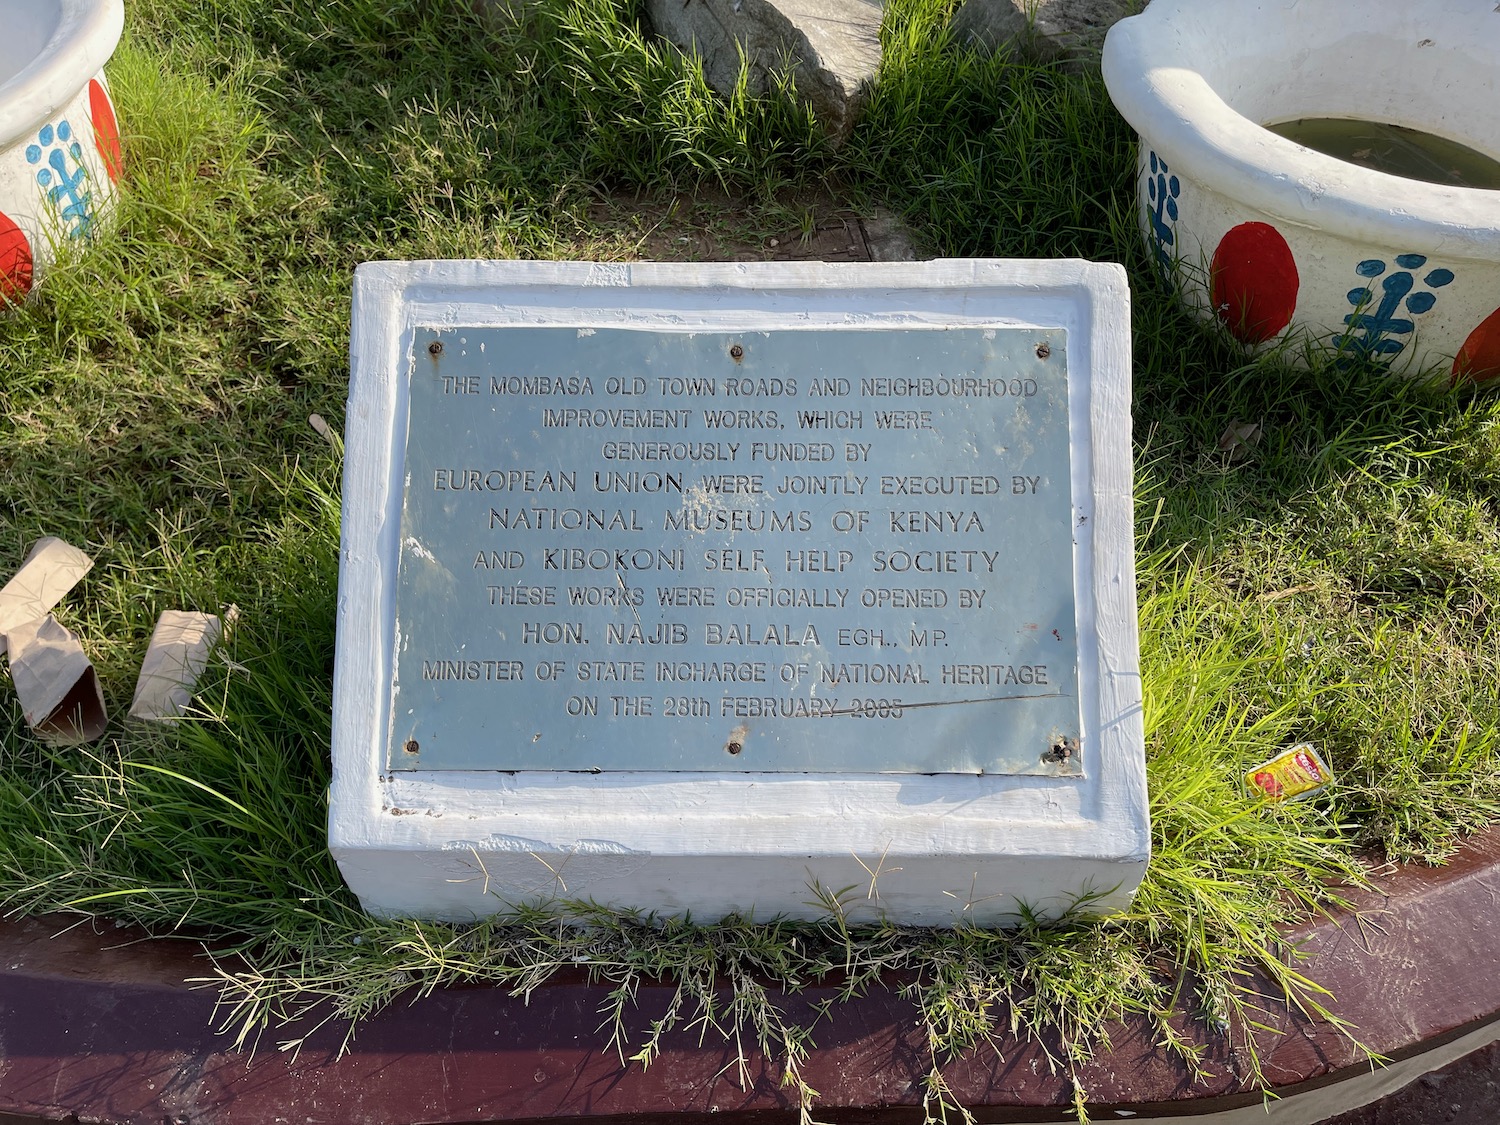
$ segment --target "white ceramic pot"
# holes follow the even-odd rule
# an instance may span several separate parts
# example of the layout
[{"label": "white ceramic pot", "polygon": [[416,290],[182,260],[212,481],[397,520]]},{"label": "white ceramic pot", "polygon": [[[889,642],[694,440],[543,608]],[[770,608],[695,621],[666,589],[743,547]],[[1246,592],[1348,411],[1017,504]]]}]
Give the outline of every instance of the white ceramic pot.
[{"label": "white ceramic pot", "polygon": [[123,26],[123,0],[0,0],[0,298],[18,300],[29,291],[43,268],[66,242],[89,237],[110,211],[121,166],[120,133],[101,67],[116,48]]},{"label": "white ceramic pot", "polygon": [[1171,271],[1185,300],[1245,344],[1258,348],[1303,339],[1416,372],[1439,366],[1454,379],[1500,379],[1500,191],[1433,184],[1375,171],[1308,149],[1263,127],[1302,118],[1349,118],[1416,129],[1500,158],[1500,9],[1494,0],[1366,0],[1355,6],[1330,0],[1155,0],[1145,12],[1113,26],[1103,52],[1104,77],[1114,103],[1141,138],[1138,172],[1143,231],[1159,262]]}]

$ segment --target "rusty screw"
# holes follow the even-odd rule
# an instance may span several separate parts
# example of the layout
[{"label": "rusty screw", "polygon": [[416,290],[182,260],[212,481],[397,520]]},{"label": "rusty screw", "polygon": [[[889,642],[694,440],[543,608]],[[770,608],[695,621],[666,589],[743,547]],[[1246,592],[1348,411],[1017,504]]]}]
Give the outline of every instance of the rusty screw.
[{"label": "rusty screw", "polygon": [[741,754],[742,748],[742,744],[736,741],[732,741],[727,744],[726,749],[731,756]]},{"label": "rusty screw", "polygon": [[731,358],[738,362],[743,358],[744,351],[741,345],[735,344],[729,348],[729,354]]},{"label": "rusty screw", "polygon": [[1051,745],[1049,749],[1043,756],[1043,761],[1060,764],[1068,763],[1072,758],[1077,744],[1073,740],[1059,737]]},{"label": "rusty screw", "polygon": [[435,358],[441,355],[444,349],[444,344],[440,341],[435,340],[428,345],[427,350],[430,356]]},{"label": "rusty screw", "polygon": [[1046,360],[1051,354],[1051,349],[1049,344],[1044,342],[1040,344],[1036,347],[1036,356],[1040,359]]},{"label": "rusty screw", "polygon": [[420,748],[416,739],[410,739],[405,742],[403,746],[404,753],[414,755],[418,753]]}]

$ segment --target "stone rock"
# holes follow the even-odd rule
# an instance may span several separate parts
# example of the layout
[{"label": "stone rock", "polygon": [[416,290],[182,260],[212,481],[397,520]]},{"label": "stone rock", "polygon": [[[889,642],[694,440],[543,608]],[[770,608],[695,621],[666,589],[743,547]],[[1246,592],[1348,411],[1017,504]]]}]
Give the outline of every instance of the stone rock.
[{"label": "stone rock", "polygon": [[658,34],[701,59],[707,82],[722,93],[733,89],[739,77],[742,53],[749,63],[750,92],[760,95],[768,91],[772,72],[790,67],[799,96],[811,105],[820,122],[836,142],[846,138],[853,127],[867,87],[879,67],[881,56],[879,33],[883,8],[873,0],[646,0],[647,15]]},{"label": "stone rock", "polygon": [[870,217],[859,220],[870,260],[877,262],[903,262],[929,260],[933,257],[919,242],[905,222],[897,215],[882,208],[876,208]]},{"label": "stone rock", "polygon": [[1097,58],[1107,32],[1114,23],[1145,6],[1139,0],[968,0],[954,17],[953,26],[956,42],[977,45],[993,52],[1010,45],[1043,60]]}]

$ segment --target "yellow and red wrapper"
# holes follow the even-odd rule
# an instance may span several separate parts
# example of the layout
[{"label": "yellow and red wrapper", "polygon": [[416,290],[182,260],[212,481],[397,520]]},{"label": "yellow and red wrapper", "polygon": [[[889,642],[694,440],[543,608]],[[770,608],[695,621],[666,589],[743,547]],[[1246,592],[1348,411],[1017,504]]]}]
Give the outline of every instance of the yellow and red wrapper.
[{"label": "yellow and red wrapper", "polygon": [[1288,749],[1246,771],[1243,778],[1251,791],[1269,801],[1279,801],[1305,797],[1321,789],[1333,780],[1332,773],[1310,743],[1303,743]]}]

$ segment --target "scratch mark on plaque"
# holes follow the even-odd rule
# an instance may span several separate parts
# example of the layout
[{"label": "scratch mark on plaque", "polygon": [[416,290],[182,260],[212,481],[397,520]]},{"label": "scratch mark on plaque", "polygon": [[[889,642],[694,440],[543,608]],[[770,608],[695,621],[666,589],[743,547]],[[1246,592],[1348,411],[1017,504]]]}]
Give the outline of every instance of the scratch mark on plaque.
[{"label": "scratch mark on plaque", "polygon": [[[629,588],[622,575],[619,571],[616,571],[616,576],[620,589],[624,592],[628,594]],[[640,614],[636,605],[627,599],[626,604],[629,604],[638,626],[642,625]]]},{"label": "scratch mark on plaque", "polygon": [[[971,699],[908,702],[903,700],[900,707],[910,709],[947,707],[1002,702],[1058,698],[1072,698],[1068,694],[1060,692],[1053,693],[1019,694]],[[833,710],[827,713],[834,716],[856,714],[855,708]]]}]

